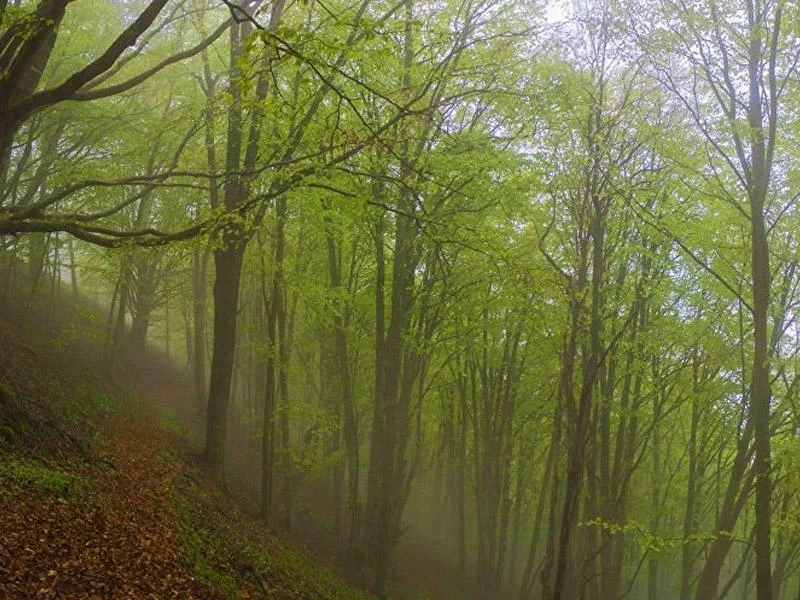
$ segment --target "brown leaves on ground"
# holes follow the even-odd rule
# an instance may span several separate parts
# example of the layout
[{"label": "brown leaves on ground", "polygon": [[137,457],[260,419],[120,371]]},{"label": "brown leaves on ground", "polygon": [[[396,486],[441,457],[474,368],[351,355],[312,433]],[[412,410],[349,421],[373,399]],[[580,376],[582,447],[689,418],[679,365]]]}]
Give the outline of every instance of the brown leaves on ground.
[{"label": "brown leaves on ground", "polygon": [[186,599],[215,597],[195,580],[185,564],[176,538],[174,504],[169,497],[171,484],[179,468],[175,463],[161,459],[155,450],[159,444],[157,428],[146,419],[118,418],[104,427],[107,441],[105,449],[115,468],[93,468],[91,489],[64,499],[37,492],[14,488],[0,497],[0,597],[6,599],[56,598],[61,599],[110,599],[115,598],[156,599],[177,598]]}]

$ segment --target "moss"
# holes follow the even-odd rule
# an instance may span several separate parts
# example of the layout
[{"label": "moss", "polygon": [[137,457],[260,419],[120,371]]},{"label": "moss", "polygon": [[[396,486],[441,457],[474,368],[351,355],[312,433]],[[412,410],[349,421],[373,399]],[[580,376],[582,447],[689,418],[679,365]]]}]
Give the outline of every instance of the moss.
[{"label": "moss", "polygon": [[63,498],[77,494],[86,488],[86,482],[83,478],[52,468],[31,460],[18,457],[9,456],[0,465],[0,480],[8,481],[27,489],[41,493],[48,494]]}]

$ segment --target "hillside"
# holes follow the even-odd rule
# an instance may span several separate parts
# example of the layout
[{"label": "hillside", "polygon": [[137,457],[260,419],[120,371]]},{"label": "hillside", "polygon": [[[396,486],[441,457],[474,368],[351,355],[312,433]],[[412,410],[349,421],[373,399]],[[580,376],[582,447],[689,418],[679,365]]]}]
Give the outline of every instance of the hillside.
[{"label": "hillside", "polygon": [[61,307],[61,314],[0,304],[0,521],[0,599],[176,598],[191,599],[266,598],[324,600],[366,600],[369,596],[355,589],[300,550],[288,547],[213,487],[199,468],[181,433],[186,433],[166,406],[174,399],[158,396],[181,393],[169,368],[155,359],[140,359],[136,365],[116,366],[114,384],[107,375],[105,353],[94,314],[86,306]]}]

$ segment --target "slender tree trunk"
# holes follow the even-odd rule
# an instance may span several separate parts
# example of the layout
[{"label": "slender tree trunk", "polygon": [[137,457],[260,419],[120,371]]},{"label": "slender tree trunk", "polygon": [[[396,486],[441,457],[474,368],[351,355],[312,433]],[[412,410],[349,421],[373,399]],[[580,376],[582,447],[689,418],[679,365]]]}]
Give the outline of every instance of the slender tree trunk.
[{"label": "slender tree trunk", "polygon": [[[650,502],[651,506],[651,514],[650,527],[652,535],[657,535],[661,502],[661,454],[660,439],[658,430],[659,412],[659,402],[656,400],[653,418],[652,451],[653,470],[652,472]],[[648,600],[659,600],[659,563],[661,556],[651,556],[648,561]]]},{"label": "slender tree trunk", "polygon": [[[347,506],[350,516],[347,546],[345,552],[345,561],[349,569],[353,567],[354,553],[356,549],[357,535],[360,526],[359,489],[359,448],[357,424],[355,391],[352,379],[352,373],[343,313],[344,307],[338,304],[334,311],[334,332],[335,350],[341,387],[341,400],[344,417],[344,440],[346,449],[348,478],[347,487]],[[341,248],[337,253],[337,245],[330,230],[326,237],[330,285],[336,295],[341,290]]]},{"label": "slender tree trunk", "polygon": [[698,461],[697,434],[700,416],[700,403],[697,397],[699,393],[698,359],[695,355],[693,362],[693,390],[690,430],[690,436],[688,450],[688,476],[686,502],[683,530],[684,543],[682,549],[680,600],[690,600],[693,562],[694,545],[688,541],[695,529],[695,510],[698,481]]},{"label": "slender tree trunk", "polygon": [[[375,537],[378,525],[378,513],[381,477],[381,466],[380,457],[384,426],[386,419],[384,397],[384,373],[386,340],[385,335],[385,273],[386,269],[384,248],[385,240],[385,217],[380,213],[375,225],[374,238],[376,263],[375,286],[374,384],[373,409],[371,432],[370,455],[367,484],[367,498],[364,528],[364,538],[363,545],[367,552],[371,555],[376,543]],[[379,188],[375,187],[376,198],[381,198]]]},{"label": "slender tree trunk", "polygon": [[[556,400],[553,412],[551,429],[545,470],[542,478],[541,493],[539,494],[527,560],[522,578],[519,600],[527,600],[533,592],[536,581],[535,562],[537,555],[541,533],[545,506],[549,496],[551,507],[555,505],[557,500],[557,494],[552,494],[557,485],[553,478],[558,466],[558,459],[560,451],[562,426],[561,421],[560,395]],[[551,550],[547,549],[546,556],[551,554]]]},{"label": "slender tree trunk", "polygon": [[193,320],[192,374],[194,386],[195,398],[198,409],[203,409],[207,399],[206,348],[207,339],[206,326],[207,283],[206,278],[208,251],[195,249],[192,258],[192,310]]},{"label": "slender tree trunk", "polygon": [[[725,560],[732,546],[731,532],[735,529],[736,522],[749,495],[754,472],[748,464],[751,459],[750,442],[752,438],[752,427],[748,423],[737,444],[737,450],[729,472],[729,478],[716,519],[714,530],[714,540],[708,543],[705,563],[699,575],[694,597],[695,600],[703,600],[716,597],[719,579]],[[718,491],[716,497],[723,495]]]},{"label": "slender tree trunk", "polygon": [[[769,333],[768,329],[770,286],[769,248],[765,223],[765,201],[768,189],[772,157],[768,155],[763,124],[762,92],[763,60],[763,8],[760,2],[754,7],[755,0],[747,0],[750,23],[749,76],[749,111],[752,169],[748,192],[751,222],[751,264],[753,307],[754,345],[750,413],[754,434],[755,506],[755,552],[757,600],[771,600],[772,593],[771,572],[771,475],[770,408],[771,396],[768,354]],[[777,36],[781,21],[781,5],[777,4],[773,35]],[[773,92],[776,88],[774,67],[770,67],[768,86]],[[773,48],[771,54],[774,61],[777,49]],[[775,115],[771,115],[770,120],[774,126]],[[774,143],[773,129],[769,142]],[[769,100],[773,104],[778,101],[773,97]]]},{"label": "slender tree trunk", "polygon": [[[559,407],[565,409],[568,426],[573,425],[576,413],[574,387],[574,382],[579,330],[581,326],[581,307],[580,296],[583,292],[585,281],[585,258],[583,264],[577,275],[577,290],[570,290],[573,295],[570,300],[570,328],[562,355],[559,394]],[[554,592],[556,564],[559,559],[560,541],[558,517],[559,509],[564,510],[565,494],[562,490],[561,485],[563,474],[554,469],[551,485],[548,525],[548,540],[542,569],[540,575],[542,598],[550,598]],[[559,427],[561,423],[561,412],[559,411],[557,418]],[[561,436],[559,431],[559,441]]]},{"label": "slender tree trunk", "polygon": [[592,220],[592,241],[593,255],[591,318],[589,355],[584,365],[582,386],[576,412],[573,436],[570,441],[568,454],[565,493],[559,532],[558,554],[555,564],[555,575],[552,600],[561,600],[580,593],[575,587],[577,583],[571,558],[572,549],[570,544],[578,521],[579,509],[587,458],[587,445],[590,431],[592,408],[592,400],[601,364],[601,338],[602,322],[601,318],[603,263],[603,243],[604,229],[599,212],[595,208]]},{"label": "slender tree trunk", "polygon": [[463,384],[464,389],[459,394],[459,431],[456,484],[457,532],[459,579],[461,583],[461,592],[466,596],[467,585],[466,580],[467,551],[466,544],[466,470],[467,448],[467,406],[466,383]]},{"label": "slender tree trunk", "polygon": [[77,297],[79,293],[76,257],[74,246],[74,242],[72,238],[69,238],[68,244],[68,248],[70,263],[70,275],[72,291],[74,296]]}]

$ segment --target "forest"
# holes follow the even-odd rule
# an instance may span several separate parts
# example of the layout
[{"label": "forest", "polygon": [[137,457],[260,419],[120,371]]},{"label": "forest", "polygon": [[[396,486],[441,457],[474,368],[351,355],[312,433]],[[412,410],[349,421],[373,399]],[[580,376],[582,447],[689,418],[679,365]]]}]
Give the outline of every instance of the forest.
[{"label": "forest", "polygon": [[313,546],[350,579],[381,598],[400,598],[403,578],[437,577],[445,582],[437,599],[580,600],[800,599],[800,321],[800,4],[795,0],[580,0],[546,3],[533,0],[0,0],[0,284],[21,302],[88,301],[109,374],[126,372],[126,357],[155,352],[186,375],[198,454],[212,485],[251,502],[260,526]]}]

